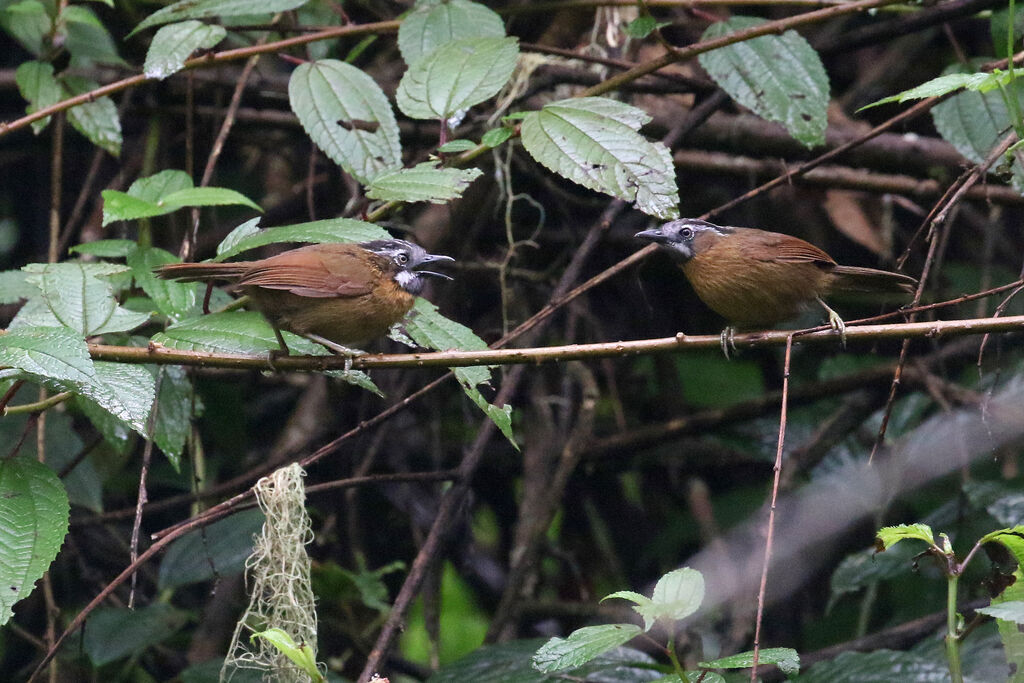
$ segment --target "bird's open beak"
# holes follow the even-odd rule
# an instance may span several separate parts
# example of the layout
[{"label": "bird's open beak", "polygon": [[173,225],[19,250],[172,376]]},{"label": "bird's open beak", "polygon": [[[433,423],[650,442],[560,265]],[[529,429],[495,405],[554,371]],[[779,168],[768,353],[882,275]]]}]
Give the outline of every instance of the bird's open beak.
[{"label": "bird's open beak", "polygon": [[424,264],[434,262],[455,262],[454,258],[444,255],[426,254],[415,268],[416,272],[420,274],[430,275],[449,280],[454,280],[450,275],[432,271],[422,270],[418,269]]},{"label": "bird's open beak", "polygon": [[635,234],[634,237],[651,241],[660,244],[668,243],[669,239],[659,227],[642,231]]}]

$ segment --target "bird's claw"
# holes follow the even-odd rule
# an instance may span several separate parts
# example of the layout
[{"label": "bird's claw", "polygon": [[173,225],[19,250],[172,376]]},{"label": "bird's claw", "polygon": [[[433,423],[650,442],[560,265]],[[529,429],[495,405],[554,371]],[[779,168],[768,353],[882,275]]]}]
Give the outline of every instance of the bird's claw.
[{"label": "bird's claw", "polygon": [[817,300],[828,313],[829,324],[832,330],[840,335],[842,348],[846,349],[846,325],[842,318],[820,298]]},{"label": "bird's claw", "polygon": [[734,354],[738,351],[734,341],[735,327],[728,326],[721,331],[720,342],[721,348],[726,359],[730,359],[730,348]]}]

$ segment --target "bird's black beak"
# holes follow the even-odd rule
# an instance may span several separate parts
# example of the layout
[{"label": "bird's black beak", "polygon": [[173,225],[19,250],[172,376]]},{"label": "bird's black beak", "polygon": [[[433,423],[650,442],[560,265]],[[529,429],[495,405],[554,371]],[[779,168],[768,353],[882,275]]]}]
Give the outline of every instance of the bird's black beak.
[{"label": "bird's black beak", "polygon": [[660,244],[667,244],[671,239],[662,231],[661,227],[641,231],[635,234],[634,237],[654,242]]},{"label": "bird's black beak", "polygon": [[445,255],[425,254],[415,268],[415,271],[420,274],[430,275],[449,280],[454,280],[450,275],[432,271],[420,270],[419,267],[427,263],[438,262],[455,262],[454,258]]}]

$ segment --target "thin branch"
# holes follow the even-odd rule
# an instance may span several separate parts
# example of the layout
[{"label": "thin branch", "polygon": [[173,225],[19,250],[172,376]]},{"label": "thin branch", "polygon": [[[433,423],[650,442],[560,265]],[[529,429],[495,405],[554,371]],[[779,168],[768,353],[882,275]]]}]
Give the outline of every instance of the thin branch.
[{"label": "thin branch", "polygon": [[[353,368],[365,370],[380,368],[462,367],[480,365],[512,365],[587,359],[610,358],[720,348],[720,335],[690,335],[680,332],[673,337],[541,347],[468,351],[457,350],[419,353],[365,355],[352,358],[337,356],[290,356],[274,359],[276,371],[321,371],[343,369],[348,363]],[[941,320],[923,322],[862,325],[847,323],[846,336],[849,342],[888,339],[906,339],[963,336],[993,332],[1012,332],[1024,330],[1024,316],[1009,316],[1001,318],[988,318]],[[166,364],[242,370],[266,370],[268,366],[267,354],[228,354],[209,352],[177,350],[155,345],[145,348],[88,344],[92,359],[137,364]],[[784,346],[792,330],[774,330],[736,334],[735,341],[737,348],[760,348]],[[805,344],[837,344],[838,335],[826,326],[798,331],[799,342]]]},{"label": "thin branch", "polygon": [[768,571],[770,566],[775,524],[775,517],[781,473],[787,418],[787,406],[792,350],[794,335],[790,334],[786,340],[781,405],[776,457],[773,469],[773,482],[767,527],[764,556],[758,596],[751,675],[751,682],[756,683],[760,649],[761,632],[766,596]]}]

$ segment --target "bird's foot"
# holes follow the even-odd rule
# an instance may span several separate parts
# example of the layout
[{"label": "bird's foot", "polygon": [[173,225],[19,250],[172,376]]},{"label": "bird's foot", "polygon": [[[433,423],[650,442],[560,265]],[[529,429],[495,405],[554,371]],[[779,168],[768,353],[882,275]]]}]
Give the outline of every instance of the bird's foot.
[{"label": "bird's foot", "polygon": [[841,340],[841,344],[844,349],[846,348],[846,325],[842,318],[819,297],[817,301],[825,310],[828,314],[829,324],[833,331],[839,333]]},{"label": "bird's foot", "polygon": [[290,356],[290,350],[286,343],[280,330],[275,325],[274,329],[275,335],[279,344],[279,348],[269,350],[268,355],[268,364],[273,372],[277,372],[278,368],[276,367],[275,362],[278,358]]},{"label": "bird's foot", "polygon": [[335,353],[345,358],[344,372],[347,373],[351,370],[352,360],[356,357],[366,355],[365,351],[344,346],[336,343],[319,335],[311,334],[306,334],[305,336],[312,341],[320,344]]},{"label": "bird's foot", "polygon": [[720,342],[721,348],[726,359],[730,359],[730,348],[734,354],[738,351],[734,341],[735,331],[735,327],[731,326],[727,326],[721,333],[720,338]]}]

